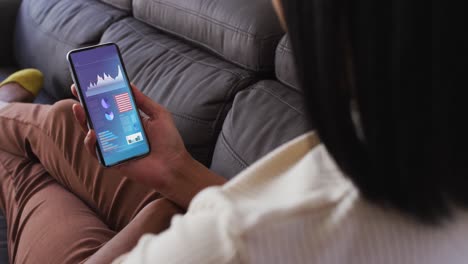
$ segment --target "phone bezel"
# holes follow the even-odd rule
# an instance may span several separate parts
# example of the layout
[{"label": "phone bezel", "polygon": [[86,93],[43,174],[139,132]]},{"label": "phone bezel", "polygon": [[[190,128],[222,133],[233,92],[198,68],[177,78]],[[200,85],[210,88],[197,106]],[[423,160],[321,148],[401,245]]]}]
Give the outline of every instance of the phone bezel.
[{"label": "phone bezel", "polygon": [[[135,99],[123,60],[120,50],[117,44],[113,43],[102,43],[104,44],[95,45],[77,49],[72,50],[68,52],[66,57],[68,62],[73,81],[75,85],[76,89],[78,93],[79,100],[85,111],[87,119],[87,124],[89,129],[94,129],[90,116],[86,102],[83,98],[83,92],[79,84],[74,64],[71,55],[75,53],[83,52],[89,50],[100,48],[106,46],[113,46],[116,48],[125,78],[126,83],[130,89],[130,95],[132,102],[136,105]],[[147,156],[151,153],[151,146],[148,140],[147,134],[143,125],[140,114],[138,116],[143,132],[146,143],[148,147],[148,152],[141,155],[134,156],[116,163],[110,164],[106,164],[99,144],[96,144],[96,151],[98,159],[101,165],[107,168],[118,166],[127,162],[143,158]],[[137,111],[139,110],[135,109]]]}]

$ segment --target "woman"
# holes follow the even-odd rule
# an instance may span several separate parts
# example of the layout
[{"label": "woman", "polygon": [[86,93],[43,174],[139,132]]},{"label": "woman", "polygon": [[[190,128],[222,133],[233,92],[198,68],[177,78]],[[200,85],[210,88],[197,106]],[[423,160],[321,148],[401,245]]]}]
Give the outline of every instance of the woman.
[{"label": "woman", "polygon": [[[0,163],[6,168],[11,167],[10,174],[0,174],[3,190],[17,189],[15,195],[27,195],[32,186],[15,177],[15,173],[26,172],[39,184],[53,177],[65,187],[67,191],[54,182],[46,184],[22,207],[7,199],[7,216],[20,208],[45,226],[48,221],[55,221],[49,214],[35,215],[44,204],[55,207],[62,221],[69,220],[80,232],[65,229],[66,235],[38,233],[38,223],[21,225],[21,240],[12,242],[16,260],[24,263],[31,257],[63,258],[61,262],[87,260],[91,263],[107,262],[126,250],[144,232],[157,233],[165,228],[165,221],[174,213],[190,204],[187,215],[174,217],[170,229],[158,235],[144,235],[134,249],[117,259],[116,263],[465,263],[468,258],[468,215],[465,209],[468,204],[465,186],[468,182],[466,167],[468,156],[461,152],[468,144],[462,122],[463,97],[453,83],[461,74],[452,56],[462,51],[463,42],[456,41],[459,35],[443,35],[452,46],[441,55],[441,34],[448,28],[458,31],[457,15],[445,16],[447,6],[434,0],[432,13],[409,0],[390,1],[383,7],[372,1],[303,0],[285,0],[274,4],[289,31],[295,52],[299,75],[310,116],[319,134],[308,133],[284,145],[223,186],[210,188],[196,195],[205,186],[222,184],[221,178],[195,162],[188,156],[167,112],[135,89],[137,103],[150,118],[144,121],[151,140],[162,144],[146,159],[131,163],[115,171],[98,169],[97,163],[86,159],[81,152],[77,133],[68,130],[67,110],[74,102],[62,102],[45,111],[43,107],[13,104],[0,111],[0,122],[8,131],[3,142]],[[32,250],[25,254],[22,242],[39,237],[48,244],[44,253]],[[83,108],[75,104],[72,109],[82,128],[86,130]],[[95,143],[94,132],[88,130],[85,142],[91,154]],[[147,190],[127,182],[121,174],[152,187]],[[33,131],[22,133],[17,141],[9,126]],[[34,132],[49,135],[44,142],[33,136]],[[29,116],[15,116],[14,110],[29,112]],[[157,200],[152,190],[157,190],[166,198]],[[100,213],[103,223],[95,217],[89,207]],[[46,154],[37,146],[51,146]],[[65,198],[49,199],[50,192]],[[72,152],[63,146],[77,144]],[[46,116],[53,118],[53,122],[40,121]],[[32,157],[37,157],[41,163],[32,163]],[[65,156],[61,162],[57,155],[64,152]],[[13,185],[2,181],[19,181]],[[123,207],[116,206],[115,200],[121,202]],[[431,50],[424,48],[432,41]]]}]

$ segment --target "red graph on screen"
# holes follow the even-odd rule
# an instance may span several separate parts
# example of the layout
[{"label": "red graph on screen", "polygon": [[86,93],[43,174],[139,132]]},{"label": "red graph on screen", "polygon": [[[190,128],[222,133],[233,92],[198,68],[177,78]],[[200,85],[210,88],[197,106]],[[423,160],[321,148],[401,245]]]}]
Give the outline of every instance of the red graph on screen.
[{"label": "red graph on screen", "polygon": [[115,96],[115,100],[118,108],[118,110],[120,113],[127,112],[133,110],[132,102],[131,102],[130,98],[129,93],[124,93]]}]

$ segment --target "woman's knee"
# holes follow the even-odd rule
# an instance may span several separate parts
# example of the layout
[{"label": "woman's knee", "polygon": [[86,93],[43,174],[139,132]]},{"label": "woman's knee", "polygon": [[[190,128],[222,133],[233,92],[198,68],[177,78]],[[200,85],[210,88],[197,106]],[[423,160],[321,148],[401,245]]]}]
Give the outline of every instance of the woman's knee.
[{"label": "woman's knee", "polygon": [[72,108],[74,104],[79,103],[75,100],[71,99],[66,99],[57,102],[51,106],[51,108],[49,112],[48,117],[55,120],[64,118],[67,119],[73,119],[73,113]]},{"label": "woman's knee", "polygon": [[72,108],[74,104],[78,103],[77,101],[70,99],[65,99],[67,100],[62,100],[58,102],[51,106],[49,110],[47,115],[47,119],[45,122],[44,126],[51,134],[55,134],[60,133],[61,135],[64,131],[67,135],[70,131],[77,131],[75,130],[81,131],[74,117]]}]

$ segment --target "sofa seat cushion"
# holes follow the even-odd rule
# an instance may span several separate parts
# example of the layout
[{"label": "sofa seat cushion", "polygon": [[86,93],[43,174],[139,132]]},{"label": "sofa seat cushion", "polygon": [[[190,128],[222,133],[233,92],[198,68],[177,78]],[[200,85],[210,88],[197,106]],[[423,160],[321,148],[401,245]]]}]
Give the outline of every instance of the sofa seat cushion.
[{"label": "sofa seat cushion", "polygon": [[244,70],[232,64],[219,59],[204,51],[187,44],[177,38],[164,33],[132,18],[127,18],[110,26],[102,38],[102,42],[113,42],[119,44],[130,80],[155,101],[169,109],[173,114],[177,126],[189,150],[196,159],[208,166],[211,159],[211,155],[224,119],[237,92],[247,87],[254,82],[255,76],[252,72]]},{"label": "sofa seat cushion", "polygon": [[15,42],[17,63],[20,68],[37,68],[43,72],[45,77],[45,88],[50,95],[57,99],[71,96],[69,87],[72,83],[66,59],[66,55],[69,50],[93,44],[97,44],[106,28],[112,23],[124,17],[124,12],[95,0],[23,0],[17,19]]},{"label": "sofa seat cushion", "polygon": [[282,144],[287,142],[300,135],[309,131],[311,127],[305,117],[303,99],[301,94],[276,81],[263,81],[250,88],[241,92],[236,96],[232,108],[227,117],[215,149],[213,160],[211,165],[211,169],[221,175],[228,178],[232,178],[244,169]]},{"label": "sofa seat cushion", "polygon": [[274,53],[279,41],[284,34],[270,0],[145,0],[134,0],[133,11],[136,18],[162,30],[178,36],[205,48],[242,67],[253,71],[264,72],[274,72]]}]

